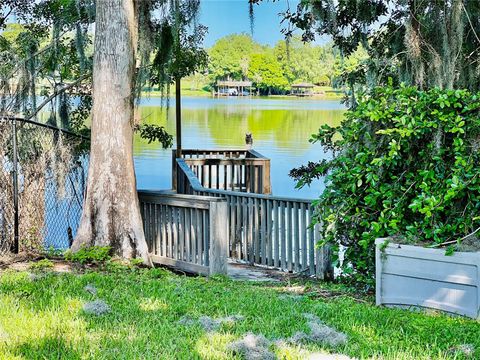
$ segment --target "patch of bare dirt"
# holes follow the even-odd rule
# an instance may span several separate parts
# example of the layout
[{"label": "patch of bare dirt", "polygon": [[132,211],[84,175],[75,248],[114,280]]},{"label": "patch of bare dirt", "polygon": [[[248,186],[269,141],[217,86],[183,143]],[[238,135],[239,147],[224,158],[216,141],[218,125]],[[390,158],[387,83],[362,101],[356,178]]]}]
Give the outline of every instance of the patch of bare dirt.
[{"label": "patch of bare dirt", "polygon": [[[18,254],[11,254],[0,257],[0,272],[6,270],[23,271],[27,271],[31,270],[31,265],[38,261],[45,259],[45,256],[40,255],[35,253],[29,253],[25,252]],[[54,266],[47,270],[59,273],[73,272],[74,270],[78,270],[78,265],[70,262],[67,262],[61,259],[50,259]]]}]

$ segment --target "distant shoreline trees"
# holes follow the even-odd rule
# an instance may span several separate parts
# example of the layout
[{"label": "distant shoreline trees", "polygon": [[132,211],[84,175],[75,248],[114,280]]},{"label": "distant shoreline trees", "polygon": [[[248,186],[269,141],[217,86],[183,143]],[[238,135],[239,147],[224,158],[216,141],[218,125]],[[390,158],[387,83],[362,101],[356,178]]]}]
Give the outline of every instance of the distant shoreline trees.
[{"label": "distant shoreline trees", "polygon": [[284,94],[288,92],[293,83],[306,82],[319,86],[326,86],[341,87],[343,84],[341,75],[344,71],[357,66],[366,57],[365,53],[360,51],[352,55],[351,58],[343,59],[331,44],[317,45],[302,42],[298,37],[291,38],[288,43],[284,40],[280,40],[272,47],[255,42],[249,34],[232,34],[218,40],[208,51],[209,56],[208,73],[208,82],[213,86],[217,80],[251,80],[260,95]]}]

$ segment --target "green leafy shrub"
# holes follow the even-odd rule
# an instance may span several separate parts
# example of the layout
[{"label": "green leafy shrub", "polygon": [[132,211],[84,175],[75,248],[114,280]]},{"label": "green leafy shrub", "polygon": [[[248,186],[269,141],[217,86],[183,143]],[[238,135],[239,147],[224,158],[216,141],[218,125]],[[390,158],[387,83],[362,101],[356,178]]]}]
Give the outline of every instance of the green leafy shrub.
[{"label": "green leafy shrub", "polygon": [[79,250],[75,252],[67,251],[64,256],[66,261],[78,262],[82,264],[93,263],[101,263],[106,261],[111,258],[110,251],[111,253],[111,247],[107,246],[104,247],[100,246],[94,246],[90,247],[83,247],[79,249]]},{"label": "green leafy shrub", "polygon": [[43,271],[54,268],[54,264],[51,260],[47,259],[43,259],[35,262],[31,262],[29,265],[29,269],[35,271]]},{"label": "green leafy shrub", "polygon": [[50,258],[58,257],[62,256],[64,254],[64,250],[59,249],[55,249],[53,246],[49,246],[48,248],[43,251],[45,252],[43,252],[46,257],[52,257]]},{"label": "green leafy shrub", "polygon": [[131,259],[130,262],[131,266],[136,267],[142,266],[144,263],[143,259],[139,258],[133,258],[135,259]]},{"label": "green leafy shrub", "polygon": [[332,244],[337,255],[341,246],[345,246],[343,274],[362,282],[373,283],[374,269],[374,240],[380,237],[401,236],[405,242],[426,245],[438,244],[459,239],[480,227],[480,100],[478,96],[463,90],[438,90],[420,91],[413,87],[385,88],[375,89],[359,98],[358,107],[346,113],[345,119],[337,129],[324,125],[310,141],[320,143],[324,148],[333,152],[333,158],[292,170],[291,175],[296,178],[299,187],[309,184],[315,179],[326,175],[324,191],[317,202],[316,221],[321,224],[324,241]]}]

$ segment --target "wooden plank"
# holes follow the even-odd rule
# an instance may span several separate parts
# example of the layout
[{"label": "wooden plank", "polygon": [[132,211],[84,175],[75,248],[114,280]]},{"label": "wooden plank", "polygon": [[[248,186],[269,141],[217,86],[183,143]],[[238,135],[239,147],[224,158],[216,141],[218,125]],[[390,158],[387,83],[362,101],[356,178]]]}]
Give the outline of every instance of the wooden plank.
[{"label": "wooden plank", "polygon": [[270,171],[270,160],[268,159],[269,160],[264,160],[264,163],[262,171],[263,172],[262,185],[263,186],[262,191],[263,194],[271,194],[271,190]]},{"label": "wooden plank", "polygon": [[228,201],[229,203],[228,210],[228,214],[230,221],[228,227],[229,225],[229,231],[228,235],[229,239],[229,256],[234,256],[235,248],[236,244],[235,243],[236,218],[236,203],[237,197],[229,197]]},{"label": "wooden plank", "polygon": [[291,202],[287,202],[287,209],[286,213],[287,219],[287,248],[288,264],[288,268],[287,266],[288,271],[292,271],[293,269],[293,241],[292,220],[292,215],[293,217]]},{"label": "wooden plank", "polygon": [[227,165],[223,165],[223,189],[226,190],[227,190],[228,186],[227,185]]},{"label": "wooden plank", "polygon": [[172,222],[173,242],[173,251],[172,258],[175,259],[179,259],[179,255],[178,236],[178,208],[175,207],[171,207],[172,213]]},{"label": "wooden plank", "polygon": [[281,200],[280,209],[280,226],[281,248],[281,263],[280,267],[285,270],[288,268],[286,246],[287,248],[287,243],[286,239],[287,235],[286,223],[285,202]]},{"label": "wooden plank", "polygon": [[154,219],[153,204],[149,203],[148,205],[149,209],[149,222],[148,227],[149,239],[150,249],[154,250],[155,243],[154,224]]},{"label": "wooden plank", "polygon": [[206,260],[204,254],[204,250],[203,243],[204,245],[203,232],[204,234],[203,227],[203,220],[202,211],[197,209],[196,210],[196,217],[197,225],[198,229],[196,234],[197,242],[197,253],[199,258],[198,263],[202,265],[206,265]]},{"label": "wooden plank", "polygon": [[301,244],[301,251],[302,263],[301,265],[302,271],[308,269],[308,265],[307,260],[308,262],[307,243],[307,222],[306,218],[307,210],[305,204],[300,204],[300,212],[301,210],[300,217],[301,215],[300,220],[301,226],[300,230]]},{"label": "wooden plank", "polygon": [[262,199],[260,204],[261,224],[260,238],[261,246],[261,264],[263,265],[267,265],[267,204],[267,200]]},{"label": "wooden plank", "polygon": [[280,241],[279,237],[280,231],[279,212],[280,212],[279,208],[279,204],[278,201],[274,200],[273,203],[273,230],[274,228],[273,235],[273,241],[274,239],[273,248],[274,253],[273,256],[273,266],[278,268],[279,267],[280,267],[279,263],[280,245]]},{"label": "wooden plank", "polygon": [[161,254],[161,230],[162,224],[160,216],[161,216],[161,208],[160,210],[161,205],[154,205],[155,211],[155,220],[156,238],[156,242],[155,253],[157,254]]},{"label": "wooden plank", "polygon": [[254,215],[253,213],[254,219],[254,255],[254,262],[258,264],[260,264],[260,250],[259,221],[259,199],[254,198],[254,202],[253,205]]},{"label": "wooden plank", "polygon": [[204,258],[205,260],[203,265],[208,266],[210,265],[210,244],[209,213],[206,211],[202,211],[202,219],[203,227],[202,225],[203,233],[203,248]]},{"label": "wooden plank", "polygon": [[191,215],[191,227],[192,225],[191,239],[192,249],[191,247],[192,258],[192,262],[197,264],[201,263],[197,247],[197,217],[198,209],[190,209]]},{"label": "wooden plank", "polygon": [[237,157],[227,156],[227,158],[202,158],[194,159],[196,158],[188,159],[182,159],[188,166],[199,165],[211,166],[214,165],[251,165],[264,166],[266,161],[270,159],[262,158],[264,159],[252,158],[241,158]]},{"label": "wooden plank", "polygon": [[241,260],[246,261],[248,261],[248,244],[249,246],[248,239],[248,209],[247,202],[248,198],[244,197],[242,197],[242,224],[243,228],[242,239],[242,256]]},{"label": "wooden plank", "polygon": [[238,191],[243,192],[243,186],[242,171],[242,167],[241,165],[237,165],[237,187]]},{"label": "wooden plank", "polygon": [[208,267],[183,261],[157,255],[151,253],[152,262],[163,265],[169,266],[178,269],[180,269],[187,272],[200,274],[205,275],[209,275],[209,269]]},{"label": "wooden plank", "polygon": [[240,190],[241,192],[245,192],[246,191],[245,176],[245,166],[241,165],[239,165],[240,181]]},{"label": "wooden plank", "polygon": [[241,205],[242,197],[238,197],[236,200],[235,208],[236,218],[235,234],[235,238],[234,240],[236,244],[236,259],[241,260],[242,256],[242,243],[241,234],[243,223],[242,218],[243,220],[242,213],[242,207]]},{"label": "wooden plank", "polygon": [[313,207],[311,204],[308,208],[308,212],[309,216],[308,215],[309,223],[309,227],[308,231],[309,235],[309,274],[314,276],[315,272],[315,245],[316,247],[314,235],[313,220]]},{"label": "wooden plank", "polygon": [[176,159],[176,152],[174,149],[172,152],[172,189],[176,190],[177,188],[177,175],[178,167]]},{"label": "wooden plank", "polygon": [[150,203],[146,202],[144,204],[144,215],[145,213],[144,222],[144,231],[145,237],[147,244],[149,250],[151,247],[151,245],[149,237],[149,224],[150,220],[149,207]]},{"label": "wooden plank", "polygon": [[247,193],[251,191],[251,177],[250,170],[251,166],[250,165],[246,165],[245,168],[245,179],[246,191]]},{"label": "wooden plank", "polygon": [[189,262],[192,262],[191,241],[191,210],[193,209],[186,209],[185,212],[185,260]]},{"label": "wooden plank", "polygon": [[167,229],[167,239],[168,237],[167,246],[167,255],[165,256],[172,258],[173,256],[173,228],[172,213],[172,209],[171,207],[166,205],[166,209],[167,223],[166,221]]},{"label": "wooden plank", "polygon": [[293,223],[294,245],[294,267],[297,272],[301,270],[300,265],[300,253],[299,222],[299,218],[298,203],[294,202],[293,205]]},{"label": "wooden plank", "polygon": [[[323,280],[324,276],[323,269],[324,271],[323,260],[323,252],[321,247],[317,247],[315,250],[316,264],[316,277],[319,279]],[[314,228],[315,236],[318,242],[319,239],[320,241],[320,226],[319,224],[315,224]]]},{"label": "wooden plank", "polygon": [[272,215],[272,201],[270,200],[266,200],[267,210],[266,214],[267,214],[266,218],[267,226],[266,231],[267,229],[266,236],[267,247],[266,258],[266,264],[273,267],[272,245],[273,247],[272,240],[272,232],[273,234],[272,228],[273,224]]},{"label": "wooden plank", "polygon": [[250,197],[248,197],[248,233],[247,231],[248,237],[248,244],[249,248],[248,253],[248,260],[250,264],[254,264],[254,218],[253,220],[254,215],[253,204],[254,200]]},{"label": "wooden plank", "polygon": [[167,244],[166,233],[166,206],[164,205],[160,205],[161,219],[161,234],[162,250],[160,254],[162,256],[166,257],[167,251],[167,247],[166,249]]},{"label": "wooden plank", "polygon": [[212,174],[212,166],[214,165],[208,165],[208,186],[206,187],[211,188],[213,187],[212,181],[213,183]]},{"label": "wooden plank", "polygon": [[192,207],[202,209],[209,209],[209,200],[201,199],[197,199],[197,197],[193,197],[189,199],[179,197],[177,198],[170,196],[157,195],[155,196],[143,196],[141,200],[148,203],[158,204],[162,204],[171,206],[187,208],[191,208]]},{"label": "wooden plank", "polygon": [[227,228],[225,220],[227,215],[227,202],[212,202],[210,206],[209,222],[210,238],[210,258],[209,271],[210,275],[217,274],[227,274],[228,243],[227,240]]},{"label": "wooden plank", "polygon": [[178,209],[179,213],[178,229],[179,239],[179,259],[184,261],[185,259],[185,233],[186,235],[185,226],[185,208],[180,208]]}]

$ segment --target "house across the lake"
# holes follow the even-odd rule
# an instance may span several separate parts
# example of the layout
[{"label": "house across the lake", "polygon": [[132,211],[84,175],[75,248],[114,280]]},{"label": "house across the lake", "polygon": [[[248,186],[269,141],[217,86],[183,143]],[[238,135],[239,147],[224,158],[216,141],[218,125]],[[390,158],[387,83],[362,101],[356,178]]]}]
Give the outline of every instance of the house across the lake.
[{"label": "house across the lake", "polygon": [[295,84],[291,85],[291,95],[300,96],[313,96],[314,94],[314,85],[310,83],[297,83],[299,84]]},{"label": "house across the lake", "polygon": [[219,96],[250,96],[252,92],[252,82],[244,80],[240,81],[232,80],[220,80],[222,81],[217,81],[215,87],[216,91],[215,91],[214,95]]}]

